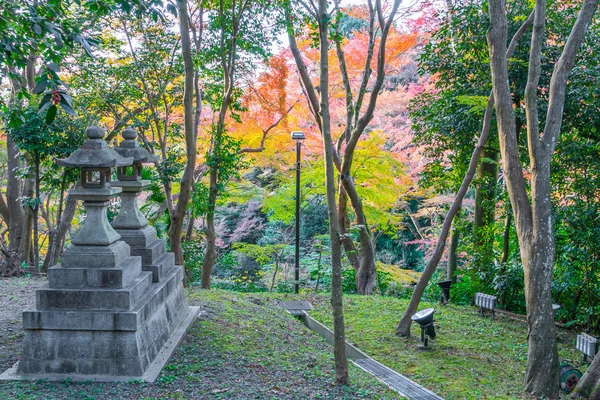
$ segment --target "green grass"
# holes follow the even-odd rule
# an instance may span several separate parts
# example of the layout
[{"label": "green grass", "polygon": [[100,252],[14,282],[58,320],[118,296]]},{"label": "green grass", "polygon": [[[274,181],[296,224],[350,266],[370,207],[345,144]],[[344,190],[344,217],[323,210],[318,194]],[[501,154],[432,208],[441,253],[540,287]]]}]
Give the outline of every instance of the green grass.
[{"label": "green grass", "polygon": [[[193,323],[174,356],[165,367],[154,384],[134,380],[126,383],[76,383],[67,380],[59,382],[16,382],[0,383],[0,399],[219,399],[391,399],[399,397],[370,375],[350,365],[353,383],[350,387],[338,387],[334,381],[332,348],[317,335],[310,331],[284,311],[272,305],[270,299],[221,290],[201,291],[189,292],[188,297],[191,304],[200,305],[204,313]],[[15,347],[20,349],[20,343],[15,342]]]},{"label": "green grass", "polygon": [[[431,343],[431,351],[419,351],[416,346],[420,343],[420,329],[413,325],[411,338],[399,338],[394,333],[395,327],[407,305],[407,300],[376,296],[345,296],[344,307],[347,340],[377,360],[448,399],[494,399],[523,398],[523,383],[527,354],[527,324],[497,315],[495,320],[480,317],[476,308],[459,306],[422,303],[420,309],[433,306],[436,310],[435,323],[437,338]],[[559,334],[559,351],[561,359],[567,359],[583,370],[588,366],[582,366],[581,355],[575,349],[575,332],[560,329]],[[316,309],[309,314],[331,328],[332,322],[329,298],[324,296],[308,296]]]}]

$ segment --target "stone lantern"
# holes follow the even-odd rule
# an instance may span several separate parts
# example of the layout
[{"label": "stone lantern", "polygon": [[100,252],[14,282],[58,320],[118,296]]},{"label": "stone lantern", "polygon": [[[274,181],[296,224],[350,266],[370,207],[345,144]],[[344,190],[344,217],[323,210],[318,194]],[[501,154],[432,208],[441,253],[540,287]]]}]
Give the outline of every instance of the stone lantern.
[{"label": "stone lantern", "polygon": [[78,381],[96,380],[109,381],[125,381],[129,379],[154,380],[170,356],[199,309],[187,307],[183,290],[183,268],[173,265],[163,273],[160,282],[153,282],[152,273],[142,270],[142,257],[133,255],[130,247],[108,221],[107,210],[110,200],[121,193],[122,189],[111,182],[112,169],[128,167],[137,160],[135,155],[124,157],[108,147],[103,139],[104,130],[94,125],[86,131],[88,138],[83,147],[65,159],[57,160],[58,165],[82,169],[80,187],[69,191],[69,195],[83,201],[86,212],[86,221],[61,258],[61,263],[48,269],[48,285],[36,291],[36,307],[23,313],[23,325],[25,332],[20,362],[1,375],[0,379],[41,379],[60,380],[68,378]]},{"label": "stone lantern", "polygon": [[156,229],[150,225],[138,208],[138,196],[151,182],[142,178],[143,163],[152,163],[156,161],[156,157],[140,146],[137,139],[137,132],[131,128],[127,128],[122,133],[123,139],[118,147],[113,148],[122,156],[133,158],[133,163],[131,167],[122,167],[117,169],[118,182],[113,182],[112,186],[122,187],[121,200],[121,206],[119,214],[112,222],[112,227],[121,235],[122,240],[129,244],[133,255],[142,256],[142,270],[152,272],[154,282],[159,282],[174,266],[174,254],[166,251],[166,240],[157,238]]}]

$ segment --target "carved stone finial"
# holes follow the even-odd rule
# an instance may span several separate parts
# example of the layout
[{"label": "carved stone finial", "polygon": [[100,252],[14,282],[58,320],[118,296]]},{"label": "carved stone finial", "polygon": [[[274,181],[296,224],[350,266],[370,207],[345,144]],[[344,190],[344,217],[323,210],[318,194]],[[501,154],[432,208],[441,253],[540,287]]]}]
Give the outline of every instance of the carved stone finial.
[{"label": "carved stone finial", "polygon": [[129,127],[122,131],[122,137],[127,140],[133,140],[137,139],[138,135],[136,131],[133,128]]},{"label": "carved stone finial", "polygon": [[105,134],[105,130],[102,128],[96,125],[87,128],[86,133],[89,139],[101,139],[103,138]]}]

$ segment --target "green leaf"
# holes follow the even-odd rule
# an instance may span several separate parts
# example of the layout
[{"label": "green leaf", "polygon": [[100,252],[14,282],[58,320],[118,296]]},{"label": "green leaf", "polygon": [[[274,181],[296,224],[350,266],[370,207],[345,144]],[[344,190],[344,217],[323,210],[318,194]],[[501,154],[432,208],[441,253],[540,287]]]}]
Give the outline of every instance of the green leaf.
[{"label": "green leaf", "polygon": [[77,116],[77,114],[73,108],[61,97],[60,105],[68,114],[73,116]]},{"label": "green leaf", "polygon": [[48,83],[48,79],[47,75],[43,75],[36,85],[32,91],[35,94],[41,94],[47,87]]},{"label": "green leaf", "polygon": [[33,25],[33,29],[36,34],[40,35],[42,33],[42,29],[40,25],[36,23],[36,24]]},{"label": "green leaf", "polygon": [[50,106],[47,104],[51,104],[52,93],[47,93],[42,99],[39,105],[38,109],[41,113],[42,112],[42,108],[46,109]]},{"label": "green leaf", "polygon": [[60,68],[57,64],[53,63],[49,63],[45,66],[47,66],[47,68],[56,73],[60,72]]},{"label": "green leaf", "polygon": [[56,117],[57,113],[57,109],[56,105],[52,105],[48,110],[47,114],[46,115],[46,124],[50,125],[54,120]]}]

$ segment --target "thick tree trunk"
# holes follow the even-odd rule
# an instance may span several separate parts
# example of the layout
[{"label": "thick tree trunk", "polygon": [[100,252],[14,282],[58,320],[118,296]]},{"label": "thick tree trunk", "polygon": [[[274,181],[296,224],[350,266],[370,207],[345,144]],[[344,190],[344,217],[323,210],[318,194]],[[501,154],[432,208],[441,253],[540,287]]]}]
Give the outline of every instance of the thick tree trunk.
[{"label": "thick tree trunk", "polygon": [[537,96],[541,66],[542,50],[544,41],[546,4],[544,0],[536,0],[534,26],[531,42],[527,87],[525,91],[528,143],[531,166],[531,205],[528,196],[519,155],[513,107],[508,80],[507,58],[504,51],[507,33],[507,25],[504,0],[491,0],[489,4],[490,26],[488,37],[493,90],[496,101],[496,110],[501,151],[508,192],[515,217],[515,223],[525,275],[525,289],[528,325],[528,360],[525,377],[525,391],[536,397],[556,398],[558,394],[558,356],[551,295],[554,254],[554,238],[552,228],[550,193],[550,163],[559,135],[564,104],[567,80],[578,50],[597,7],[599,0],[584,0],[580,13],[555,67],[550,81],[548,110],[543,135],[540,131],[537,103]]},{"label": "thick tree trunk", "polygon": [[600,400],[600,356],[596,356],[588,369],[572,393],[570,398],[584,398],[592,400]]}]

